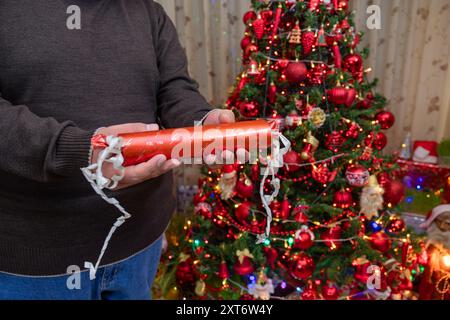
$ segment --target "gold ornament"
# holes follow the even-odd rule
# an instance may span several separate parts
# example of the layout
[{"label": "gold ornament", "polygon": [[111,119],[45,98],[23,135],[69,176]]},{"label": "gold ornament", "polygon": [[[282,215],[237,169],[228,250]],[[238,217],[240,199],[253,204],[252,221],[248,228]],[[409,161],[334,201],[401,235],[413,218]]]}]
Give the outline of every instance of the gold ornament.
[{"label": "gold ornament", "polygon": [[326,113],[320,108],[314,108],[310,113],[308,117],[309,121],[313,124],[315,128],[319,128],[323,126],[325,124],[326,120]]}]

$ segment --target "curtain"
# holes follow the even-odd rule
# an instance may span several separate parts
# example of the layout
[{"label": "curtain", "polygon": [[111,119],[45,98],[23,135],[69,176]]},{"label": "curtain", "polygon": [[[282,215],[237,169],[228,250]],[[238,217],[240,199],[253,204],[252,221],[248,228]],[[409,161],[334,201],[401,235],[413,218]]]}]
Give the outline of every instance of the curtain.
[{"label": "curtain", "polygon": [[[356,13],[357,29],[366,33],[363,45],[370,47],[371,55],[365,66],[374,69],[369,77],[380,79],[378,91],[386,96],[390,101],[388,109],[396,115],[397,121],[396,126],[388,133],[390,140],[390,150],[398,149],[408,132],[412,133],[413,140],[440,140],[445,137],[450,139],[450,74],[449,70],[450,54],[450,0],[352,0],[351,4]],[[186,50],[189,59],[191,75],[199,82],[201,91],[213,105],[217,105],[223,103],[233,82],[240,69],[240,41],[245,30],[241,18],[250,6],[250,0],[158,0],[165,8],[177,27],[181,41]],[[378,5],[381,11],[381,30],[369,30],[365,24],[369,16],[366,9],[371,5]]]}]

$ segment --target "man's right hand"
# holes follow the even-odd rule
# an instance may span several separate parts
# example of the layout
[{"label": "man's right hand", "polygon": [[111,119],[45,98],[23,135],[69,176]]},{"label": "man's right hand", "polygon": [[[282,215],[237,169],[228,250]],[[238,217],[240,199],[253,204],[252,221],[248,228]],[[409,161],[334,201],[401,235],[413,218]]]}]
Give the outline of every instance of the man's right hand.
[{"label": "man's right hand", "polygon": [[[160,176],[167,173],[181,165],[180,160],[167,160],[164,155],[159,155],[146,162],[138,165],[125,168],[125,173],[124,177],[120,182],[118,186],[115,190],[119,190],[131,187]],[[126,133],[133,133],[151,131],[158,131],[159,129],[158,124],[151,124],[134,123],[130,124],[125,124],[103,128],[98,131],[98,134],[109,136],[114,136]],[[103,170],[103,175],[108,178],[112,177],[116,174],[118,174],[110,163],[105,163]],[[92,157],[92,163],[96,163],[101,150],[94,150]]]}]

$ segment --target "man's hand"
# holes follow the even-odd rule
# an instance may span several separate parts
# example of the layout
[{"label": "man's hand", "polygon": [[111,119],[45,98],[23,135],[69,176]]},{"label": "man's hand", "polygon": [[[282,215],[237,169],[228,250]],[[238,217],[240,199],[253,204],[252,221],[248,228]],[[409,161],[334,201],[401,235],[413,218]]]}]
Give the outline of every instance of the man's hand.
[{"label": "man's hand", "polygon": [[[159,155],[146,162],[138,165],[125,168],[125,173],[124,177],[116,189],[117,190],[124,189],[158,177],[180,166],[181,162],[178,160],[167,160],[164,155]],[[106,136],[117,135],[125,133],[130,133],[152,131],[158,131],[159,129],[158,125],[152,124],[132,123],[134,124],[126,124],[100,129],[98,133]],[[103,170],[103,175],[108,178],[110,178],[116,174],[118,174],[110,163],[105,163]],[[92,162],[96,163],[100,150],[95,150],[92,157]]]},{"label": "man's hand", "polygon": [[211,111],[204,121],[204,125],[227,124],[236,122],[235,121],[235,116],[233,112],[229,110],[225,110],[217,109],[212,111]]},{"label": "man's hand", "polygon": [[[234,164],[236,162],[236,158],[241,159],[247,161],[249,157],[248,152],[244,149],[238,149],[236,152],[236,156],[232,151],[225,150],[219,154],[215,155],[208,155],[205,160],[206,164],[210,166],[212,170],[213,169],[217,169],[221,167],[216,165],[230,164]],[[227,124],[235,122],[235,116],[233,112],[229,110],[216,109],[211,112],[206,118],[203,124],[206,125]]]}]

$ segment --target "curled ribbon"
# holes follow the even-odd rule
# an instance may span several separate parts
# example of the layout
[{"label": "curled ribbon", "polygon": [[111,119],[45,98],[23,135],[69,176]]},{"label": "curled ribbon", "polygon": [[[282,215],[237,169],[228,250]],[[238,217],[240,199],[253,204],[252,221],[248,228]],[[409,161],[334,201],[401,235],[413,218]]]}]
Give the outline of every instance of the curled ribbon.
[{"label": "curled ribbon", "polygon": [[[117,199],[107,197],[103,190],[106,189],[115,189],[123,178],[124,174],[124,166],[123,168],[124,159],[121,152],[123,141],[121,138],[111,136],[106,138],[108,145],[104,150],[100,152],[97,162],[86,168],[81,169],[83,174],[97,194],[101,196],[103,200],[117,208],[123,215],[118,218],[110,230],[105,240],[99,256],[95,265],[90,262],[85,262],[84,267],[90,269],[90,279],[95,279],[96,273],[100,265],[102,259],[108,247],[110,240],[117,229],[124,224],[127,219],[131,218],[131,215],[122,207]],[[115,175],[111,178],[107,178],[103,176],[102,169],[105,163],[111,163],[120,173],[119,175]]]},{"label": "curled ribbon", "polygon": [[[283,167],[283,159],[285,154],[290,150],[291,144],[289,140],[280,133],[274,133],[274,135],[278,135],[279,140],[277,139],[272,139],[272,157],[268,163],[264,173],[263,179],[260,185],[260,195],[262,203],[267,215],[266,220],[267,220],[264,234],[257,235],[257,244],[262,244],[268,239],[270,235],[271,225],[273,218],[272,212],[270,206],[271,203],[275,200],[279,193],[281,181],[276,176],[275,168]],[[267,177],[271,176],[271,184],[274,190],[272,194],[266,196],[264,189],[264,182],[269,178]],[[283,145],[281,149],[280,140]]]}]

